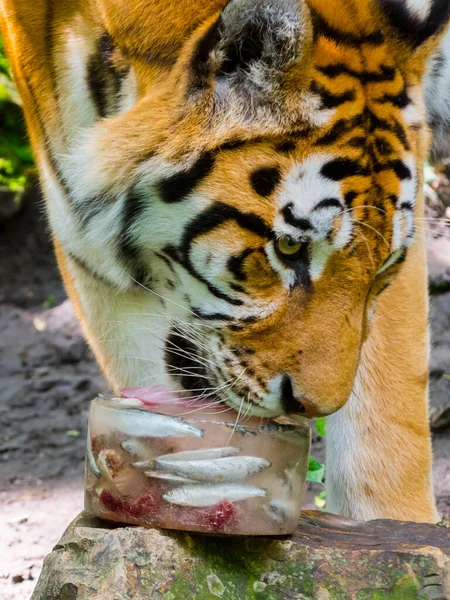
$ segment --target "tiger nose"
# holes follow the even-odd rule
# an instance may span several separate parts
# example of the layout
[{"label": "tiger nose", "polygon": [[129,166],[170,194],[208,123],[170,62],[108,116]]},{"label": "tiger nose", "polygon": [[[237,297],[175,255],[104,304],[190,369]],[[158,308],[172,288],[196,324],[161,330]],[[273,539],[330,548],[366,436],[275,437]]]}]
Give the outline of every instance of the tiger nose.
[{"label": "tiger nose", "polygon": [[280,388],[280,399],[282,407],[285,413],[303,414],[307,412],[306,406],[302,403],[300,399],[295,396],[293,388],[292,381],[290,376],[286,374],[282,377]]},{"label": "tiger nose", "polygon": [[280,389],[281,406],[286,414],[295,415],[293,414],[301,415],[307,418],[316,418],[325,414],[329,414],[329,411],[324,412],[313,402],[311,402],[306,396],[295,394],[291,378],[289,375],[284,375],[281,382]]}]

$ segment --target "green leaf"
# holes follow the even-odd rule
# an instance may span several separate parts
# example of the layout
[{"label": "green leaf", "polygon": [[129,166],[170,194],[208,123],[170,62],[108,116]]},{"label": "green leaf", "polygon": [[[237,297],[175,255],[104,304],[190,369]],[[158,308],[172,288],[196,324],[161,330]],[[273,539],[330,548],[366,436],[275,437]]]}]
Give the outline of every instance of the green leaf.
[{"label": "green leaf", "polygon": [[315,420],[316,429],[317,433],[322,437],[326,437],[326,417],[320,417]]},{"label": "green leaf", "polygon": [[0,138],[0,191],[21,192],[29,186],[34,176],[34,162],[30,147],[26,137],[25,123],[20,104],[20,97],[14,84],[5,53],[3,41],[0,34],[0,127],[1,131]]},{"label": "green leaf", "polygon": [[325,466],[318,462],[312,455],[309,459],[307,478],[308,481],[316,483],[322,483],[323,477],[324,476]]},{"label": "green leaf", "polygon": [[431,184],[436,181],[437,181],[438,178],[435,171],[431,165],[427,162],[425,165],[424,169],[424,173],[425,181],[427,184]]},{"label": "green leaf", "polygon": [[71,430],[67,430],[66,433],[67,436],[72,438],[76,438],[80,436],[80,431],[73,429]]},{"label": "green leaf", "polygon": [[315,506],[321,510],[324,510],[326,503],[326,502],[325,498],[321,498],[320,495],[316,495],[318,496],[315,496],[314,501]]}]

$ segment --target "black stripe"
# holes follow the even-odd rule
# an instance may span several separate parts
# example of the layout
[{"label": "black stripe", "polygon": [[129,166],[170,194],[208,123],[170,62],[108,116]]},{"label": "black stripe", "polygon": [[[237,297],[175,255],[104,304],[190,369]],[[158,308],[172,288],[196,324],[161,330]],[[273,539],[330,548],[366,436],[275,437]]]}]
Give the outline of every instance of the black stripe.
[{"label": "black stripe", "polygon": [[356,97],[356,93],[355,89],[347,90],[341,93],[335,93],[331,92],[324,87],[317,83],[318,82],[313,81],[310,86],[310,91],[316,94],[320,95],[321,100],[322,104],[321,108],[328,109],[335,108],[349,101],[353,101]]},{"label": "black stripe", "polygon": [[326,198],[322,200],[314,207],[313,211],[316,211],[325,208],[337,208],[341,210],[343,209],[342,203],[339,199],[330,197],[332,198]]},{"label": "black stripe", "polygon": [[427,39],[441,31],[447,25],[450,12],[450,2],[447,0],[432,0],[431,7],[428,15],[423,20],[411,10],[409,10],[406,4],[397,0],[381,0],[384,7],[384,11],[391,23],[413,47],[417,47],[426,41]]},{"label": "black stripe", "polygon": [[233,150],[238,149],[244,146],[248,143],[250,143],[246,140],[242,140],[236,139],[235,140],[231,140],[220,145],[217,149],[219,151],[224,150],[222,151]]},{"label": "black stripe", "polygon": [[346,145],[351,147],[354,148],[364,148],[367,144],[368,141],[366,137],[362,136],[355,136],[346,141]]},{"label": "black stripe", "polygon": [[407,93],[405,88],[403,88],[402,91],[397,94],[389,94],[387,93],[380,97],[374,100],[376,103],[381,104],[389,103],[401,109],[404,108],[410,104],[410,100]]},{"label": "black stripe", "polygon": [[155,256],[164,262],[174,275],[176,272],[171,260],[166,256],[162,253],[159,252],[155,252]]},{"label": "black stripe", "polygon": [[184,200],[194,189],[200,182],[208,176],[214,166],[215,160],[214,156],[212,152],[204,152],[188,170],[180,172],[166,179],[159,182],[158,188],[161,200],[167,203],[175,203]]},{"label": "black stripe", "polygon": [[118,111],[118,102],[121,86],[124,76],[128,73],[129,67],[120,71],[116,69],[112,61],[113,53],[115,49],[113,41],[111,37],[108,33],[104,32],[97,40],[95,53],[89,58],[86,69],[86,78],[88,86],[99,116],[104,118]]},{"label": "black stripe", "polygon": [[231,220],[236,222],[240,227],[258,235],[263,238],[268,239],[272,237],[271,229],[260,216],[253,213],[243,212],[233,206],[220,202],[216,202],[197,216],[190,224],[187,228],[183,237],[182,247],[186,249],[196,237],[207,233],[226,222]]},{"label": "black stripe", "polygon": [[296,149],[296,145],[294,141],[292,140],[287,140],[277,144],[275,147],[276,151],[283,153],[288,153],[292,152]]},{"label": "black stripe", "polygon": [[390,118],[390,122],[377,116],[373,112],[366,108],[364,111],[364,118],[370,132],[373,133],[378,129],[390,132],[394,134],[402,145],[407,152],[410,148],[410,147],[405,130],[401,124],[393,117]]},{"label": "black stripe", "polygon": [[410,170],[401,159],[397,160],[393,160],[385,163],[378,163],[374,164],[373,169],[375,173],[379,173],[388,170],[393,170],[397,176],[400,180],[411,179],[412,175]]},{"label": "black stripe", "polygon": [[264,167],[255,171],[250,174],[250,182],[253,188],[257,193],[259,195],[263,197],[267,197],[271,195],[281,179],[281,174],[278,167]]},{"label": "black stripe", "polygon": [[180,247],[181,248],[171,250],[170,256],[179,262],[191,275],[204,284],[213,295],[234,305],[242,305],[243,301],[239,299],[231,297],[220,290],[213,284],[206,279],[202,274],[198,272],[191,260],[190,255],[191,247],[197,237],[204,235],[228,221],[235,221],[240,227],[258,235],[263,238],[268,239],[272,236],[270,228],[265,223],[261,217],[252,213],[245,213],[236,208],[221,202],[216,202],[200,214],[186,227]]},{"label": "black stripe", "polygon": [[[101,58],[98,54],[94,54],[89,60],[87,64],[87,74],[86,78],[88,87],[99,117],[104,118],[108,116],[112,111],[110,110],[111,106],[110,100],[114,98],[114,93],[111,93],[107,71]],[[116,88],[115,93],[117,94],[119,90]]]},{"label": "black stripe", "polygon": [[231,282],[232,283],[228,283],[229,287],[234,291],[241,293],[245,293],[245,289],[242,285],[233,283]]},{"label": "black stripe", "polygon": [[245,281],[247,278],[246,274],[243,271],[243,266],[244,262],[249,255],[254,251],[254,249],[248,248],[239,254],[230,257],[227,264],[229,271],[233,274],[234,278],[240,281]]},{"label": "black stripe", "polygon": [[344,74],[357,79],[363,84],[372,83],[376,83],[391,82],[395,80],[397,73],[396,69],[392,66],[382,65],[380,71],[369,71],[371,70],[356,71],[343,63],[338,63],[315,68],[331,79],[334,79]]},{"label": "black stripe", "polygon": [[344,201],[347,206],[351,206],[353,202],[357,197],[360,194],[357,192],[352,190],[347,192],[346,192],[344,196]]},{"label": "black stripe", "polygon": [[84,261],[72,253],[67,253],[67,257],[77,265],[81,269],[86,272],[89,276],[100,281],[105,285],[112,287],[116,287],[115,283],[110,281],[102,275],[101,275],[94,270],[89,267]]},{"label": "black stripe", "polygon": [[191,57],[189,67],[190,82],[187,89],[187,97],[194,93],[197,89],[207,87],[211,76],[211,54],[215,47],[220,43],[221,31],[223,27],[223,19],[221,14],[215,22],[210,25],[208,29],[197,42]]},{"label": "black stripe", "polygon": [[141,217],[146,205],[144,198],[133,188],[128,194],[125,200],[122,215],[119,238],[118,239],[118,259],[125,264],[126,268],[131,270],[130,274],[137,282],[144,283],[150,279],[149,269],[145,265],[141,255],[140,249],[135,240],[133,229],[138,219]]},{"label": "black stripe", "polygon": [[[164,360],[166,364],[167,372],[173,377],[177,379],[186,390],[197,390],[210,387],[207,377],[207,371],[203,364],[199,359],[199,350],[193,342],[173,328],[166,340],[164,356]],[[187,376],[196,373],[198,377]]]},{"label": "black stripe", "polygon": [[102,67],[103,63],[99,60],[96,54],[89,59],[87,66],[87,75],[86,77],[89,90],[99,116],[103,118],[107,116],[107,100],[105,94],[103,78],[103,69]]},{"label": "black stripe", "polygon": [[381,45],[384,41],[384,34],[380,31],[375,31],[372,33],[365,35],[357,35],[339,30],[330,25],[318,12],[310,7],[310,11],[312,15],[315,34],[319,33],[323,36],[333,40],[338,44],[359,48],[363,44],[369,44],[375,46]]},{"label": "black stripe", "polygon": [[411,179],[412,175],[410,170],[402,160],[398,159],[399,160],[392,161],[390,162],[390,166],[394,171],[398,178],[402,180],[407,179]]},{"label": "black stripe", "polygon": [[392,154],[393,154],[394,150],[392,146],[385,138],[376,136],[374,142],[374,146],[377,153],[382,156],[388,156]]},{"label": "black stripe", "polygon": [[218,313],[205,313],[200,309],[192,308],[195,317],[199,319],[206,320],[230,321],[234,320],[234,318],[226,314]]},{"label": "black stripe", "polygon": [[98,43],[98,47],[99,53],[104,63],[105,62],[110,62],[115,48],[113,40],[111,36],[105,31],[100,37]]},{"label": "black stripe", "polygon": [[345,158],[339,158],[328,162],[321,167],[321,174],[325,177],[334,181],[340,181],[345,178],[353,176],[365,176],[369,174],[369,170],[356,161]]},{"label": "black stripe", "polygon": [[281,213],[286,223],[290,225],[303,231],[314,230],[314,228],[311,223],[309,219],[296,217],[293,213],[294,204],[291,202],[285,205],[281,211]]},{"label": "black stripe", "polygon": [[363,115],[358,115],[349,119],[340,119],[334,123],[330,130],[320,137],[316,142],[316,144],[321,145],[326,145],[335,143],[352,130],[357,127],[363,127],[364,123]]}]

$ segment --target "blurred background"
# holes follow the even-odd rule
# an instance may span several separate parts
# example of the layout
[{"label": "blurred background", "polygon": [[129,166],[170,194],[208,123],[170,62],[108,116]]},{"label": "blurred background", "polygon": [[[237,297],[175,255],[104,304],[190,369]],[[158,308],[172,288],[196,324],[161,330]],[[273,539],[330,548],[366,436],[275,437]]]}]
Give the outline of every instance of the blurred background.
[{"label": "blurred background", "polygon": [[[97,392],[107,392],[107,385],[82,337],[70,303],[65,294],[53,254],[32,156],[27,142],[19,98],[12,82],[0,37],[0,506],[0,537],[3,550],[0,565],[0,597],[12,600],[28,599],[39,575],[43,560],[72,518],[82,509],[84,458],[88,404]],[[431,408],[430,413],[434,452],[434,482],[439,511],[443,517],[450,518],[450,159],[448,165],[426,165],[427,218],[417,234],[427,237],[430,277],[432,346],[430,372]],[[325,442],[321,434],[325,433],[322,423],[314,435],[313,454],[318,462],[314,464],[306,500],[306,508],[324,508],[322,479]]]}]

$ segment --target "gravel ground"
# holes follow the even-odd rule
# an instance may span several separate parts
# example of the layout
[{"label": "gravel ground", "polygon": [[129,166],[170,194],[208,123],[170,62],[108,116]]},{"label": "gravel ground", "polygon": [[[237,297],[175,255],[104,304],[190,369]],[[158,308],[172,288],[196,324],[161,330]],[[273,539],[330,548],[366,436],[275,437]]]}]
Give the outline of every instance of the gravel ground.
[{"label": "gravel ground", "polygon": [[[84,450],[88,404],[97,391],[107,392],[107,385],[82,337],[70,303],[66,298],[56,267],[36,192],[31,192],[21,212],[0,228],[0,256],[9,258],[0,261],[0,452],[0,535],[3,549],[0,570],[0,598],[23,600],[29,598],[40,571],[43,559],[57,541],[68,523],[82,507]],[[435,290],[440,294],[432,298],[432,319],[433,347],[431,371],[435,460],[434,471],[436,493],[441,514],[450,516],[450,382],[444,375],[450,372],[450,295],[446,281],[447,274],[450,282],[448,233],[442,233],[442,226],[430,242],[436,250],[433,260]],[[324,442],[317,436],[312,453],[320,459],[324,453]],[[316,489],[309,489],[305,505],[312,507]]]}]

